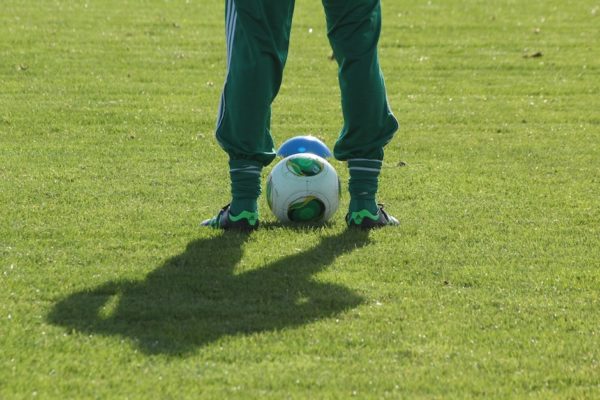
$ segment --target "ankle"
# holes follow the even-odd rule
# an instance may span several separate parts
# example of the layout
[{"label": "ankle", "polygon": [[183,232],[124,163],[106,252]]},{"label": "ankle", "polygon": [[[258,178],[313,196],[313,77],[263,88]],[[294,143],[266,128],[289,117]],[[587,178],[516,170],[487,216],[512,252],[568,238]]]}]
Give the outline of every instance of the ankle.
[{"label": "ankle", "polygon": [[258,163],[246,160],[230,160],[229,165],[230,169],[231,189],[232,199],[230,210],[232,215],[239,215],[242,211],[257,212],[257,200],[261,192],[261,174],[262,166]]},{"label": "ankle", "polygon": [[253,212],[257,212],[258,208],[257,201],[256,199],[233,199],[230,206],[230,211],[232,215],[238,215],[244,211]]},{"label": "ankle", "polygon": [[378,206],[375,199],[371,199],[351,198],[349,206],[349,212],[357,212],[362,210],[366,210],[373,214],[377,214]]},{"label": "ankle", "polygon": [[357,212],[362,210],[366,210],[375,215],[378,208],[375,200],[378,189],[378,179],[380,172],[382,160],[360,159],[350,159],[348,162],[349,176],[350,174],[349,185],[349,191],[351,200],[349,207],[350,212]]}]

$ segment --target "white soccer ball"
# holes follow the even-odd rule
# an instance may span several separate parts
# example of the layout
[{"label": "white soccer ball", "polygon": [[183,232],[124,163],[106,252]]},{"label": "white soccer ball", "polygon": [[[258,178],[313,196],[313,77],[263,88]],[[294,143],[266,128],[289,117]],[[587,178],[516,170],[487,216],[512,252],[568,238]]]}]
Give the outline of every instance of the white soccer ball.
[{"label": "white soccer ball", "polygon": [[269,207],[277,218],[282,222],[301,222],[320,223],[329,220],[338,209],[340,197],[340,181],[335,170],[328,161],[317,155],[306,153],[289,155],[275,165],[268,177],[267,184],[267,199]]}]

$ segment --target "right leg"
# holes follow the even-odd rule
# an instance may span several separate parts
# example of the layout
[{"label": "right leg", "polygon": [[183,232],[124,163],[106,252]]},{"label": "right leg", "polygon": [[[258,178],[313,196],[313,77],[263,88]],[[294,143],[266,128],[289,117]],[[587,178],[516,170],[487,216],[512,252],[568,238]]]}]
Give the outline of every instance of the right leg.
[{"label": "right leg", "polygon": [[[271,105],[279,90],[288,51],[290,31],[295,0],[226,0],[227,73],[220,104],[216,130],[216,137],[219,144],[228,153],[233,198],[229,215],[239,215],[243,212],[256,213],[257,199],[261,192],[260,183],[262,168],[270,163],[275,157],[274,145],[270,132]],[[216,227],[223,227],[217,215]]]}]

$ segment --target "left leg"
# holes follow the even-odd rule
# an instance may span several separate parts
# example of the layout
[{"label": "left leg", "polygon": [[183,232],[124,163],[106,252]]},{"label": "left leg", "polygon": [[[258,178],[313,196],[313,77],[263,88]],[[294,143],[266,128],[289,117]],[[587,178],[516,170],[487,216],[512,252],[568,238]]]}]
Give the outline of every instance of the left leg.
[{"label": "left leg", "polygon": [[380,0],[322,0],[326,13],[329,39],[339,66],[339,81],[342,97],[344,125],[334,148],[334,154],[337,159],[347,161],[350,175],[349,190],[351,198],[347,220],[349,224],[367,227],[394,224],[398,221],[389,216],[376,204],[376,195],[378,188],[378,180],[384,155],[383,148],[392,138],[398,127],[398,123],[389,108],[383,76],[380,68],[377,49],[381,26],[381,9]]},{"label": "left leg", "polygon": [[383,160],[383,148],[392,138],[398,127],[398,123],[389,108],[383,76],[380,66],[377,48],[381,29],[381,9],[380,0],[322,0],[326,12],[329,40],[339,66],[338,75],[342,99],[342,107],[344,119],[344,125],[334,149],[335,157],[339,160],[362,159]]}]

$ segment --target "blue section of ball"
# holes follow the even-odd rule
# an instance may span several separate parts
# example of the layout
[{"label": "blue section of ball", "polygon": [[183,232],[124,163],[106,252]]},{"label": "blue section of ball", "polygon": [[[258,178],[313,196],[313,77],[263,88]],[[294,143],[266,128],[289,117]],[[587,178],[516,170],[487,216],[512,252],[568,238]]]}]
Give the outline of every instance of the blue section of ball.
[{"label": "blue section of ball", "polygon": [[294,154],[303,153],[308,153],[317,155],[324,158],[328,158],[333,155],[327,146],[323,142],[317,138],[312,136],[296,136],[284,142],[278,150],[277,155],[281,157],[287,157]]}]

